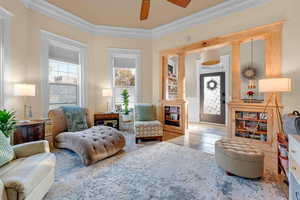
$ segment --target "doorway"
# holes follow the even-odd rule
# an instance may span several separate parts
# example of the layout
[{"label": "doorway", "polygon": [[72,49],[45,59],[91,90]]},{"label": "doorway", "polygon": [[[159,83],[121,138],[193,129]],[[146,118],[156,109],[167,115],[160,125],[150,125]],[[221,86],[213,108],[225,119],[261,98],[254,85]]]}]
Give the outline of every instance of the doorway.
[{"label": "doorway", "polygon": [[225,85],[225,72],[215,72],[217,73],[212,73],[200,74],[200,122],[204,122],[220,124],[225,124],[226,120],[226,115],[225,106],[226,102]]}]

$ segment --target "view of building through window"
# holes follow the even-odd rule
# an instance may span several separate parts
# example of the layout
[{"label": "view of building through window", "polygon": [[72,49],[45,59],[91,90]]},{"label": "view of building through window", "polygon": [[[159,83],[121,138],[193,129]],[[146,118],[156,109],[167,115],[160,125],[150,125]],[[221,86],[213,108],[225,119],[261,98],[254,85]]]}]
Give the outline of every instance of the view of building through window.
[{"label": "view of building through window", "polygon": [[80,73],[80,65],[76,64],[70,63],[49,59],[49,109],[54,109],[61,106],[68,105],[79,105],[79,95]]}]

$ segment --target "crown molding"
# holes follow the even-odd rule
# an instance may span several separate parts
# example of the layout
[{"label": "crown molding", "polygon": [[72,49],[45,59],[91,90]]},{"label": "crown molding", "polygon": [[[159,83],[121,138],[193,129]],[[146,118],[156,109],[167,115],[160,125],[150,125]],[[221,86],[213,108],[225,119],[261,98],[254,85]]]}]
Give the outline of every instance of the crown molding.
[{"label": "crown molding", "polygon": [[226,0],[222,3],[210,8],[203,10],[191,15],[161,26],[152,29],[132,28],[121,27],[100,25],[96,25],[89,22],[58,7],[51,4],[45,0],[20,0],[25,6],[41,13],[49,17],[78,28],[86,32],[100,35],[109,36],[119,37],[138,38],[158,38],[170,33],[177,32],[185,29],[197,24],[203,24],[207,23],[211,20],[228,15],[235,12],[239,12],[244,10],[262,5],[273,0]]},{"label": "crown molding", "polygon": [[161,37],[167,34],[184,30],[194,25],[205,24],[214,19],[226,16],[231,14],[237,12],[243,11],[247,9],[256,7],[267,3],[273,1],[271,0],[225,0],[224,2],[217,5],[191,15],[177,20],[172,22],[152,29],[152,36],[155,38]]}]

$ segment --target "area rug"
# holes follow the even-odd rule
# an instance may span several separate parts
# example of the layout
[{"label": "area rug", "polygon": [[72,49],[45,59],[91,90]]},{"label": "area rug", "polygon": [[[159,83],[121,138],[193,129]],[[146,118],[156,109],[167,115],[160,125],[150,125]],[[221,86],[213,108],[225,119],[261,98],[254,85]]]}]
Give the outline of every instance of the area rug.
[{"label": "area rug", "polygon": [[262,180],[250,180],[232,176],[227,176],[224,171],[216,166],[213,156],[199,151],[169,143],[164,142],[153,145],[144,147],[131,152],[124,152],[88,167],[83,166],[78,156],[70,151],[62,150],[56,152],[57,164],[55,182],[44,200],[219,200],[279,200],[286,199],[276,184],[270,181]]}]

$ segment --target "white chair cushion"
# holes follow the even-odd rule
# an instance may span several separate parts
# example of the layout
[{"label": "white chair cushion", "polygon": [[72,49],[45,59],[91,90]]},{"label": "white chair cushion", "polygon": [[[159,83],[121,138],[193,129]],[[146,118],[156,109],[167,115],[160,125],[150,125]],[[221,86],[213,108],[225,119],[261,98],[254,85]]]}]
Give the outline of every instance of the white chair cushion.
[{"label": "white chair cushion", "polygon": [[10,188],[15,189],[18,193],[22,193],[26,196],[30,194],[34,189],[37,186],[43,181],[43,178],[55,168],[56,159],[54,154],[50,153],[41,153],[32,156],[18,159],[14,160],[0,168],[0,178],[4,184],[6,188]]}]

